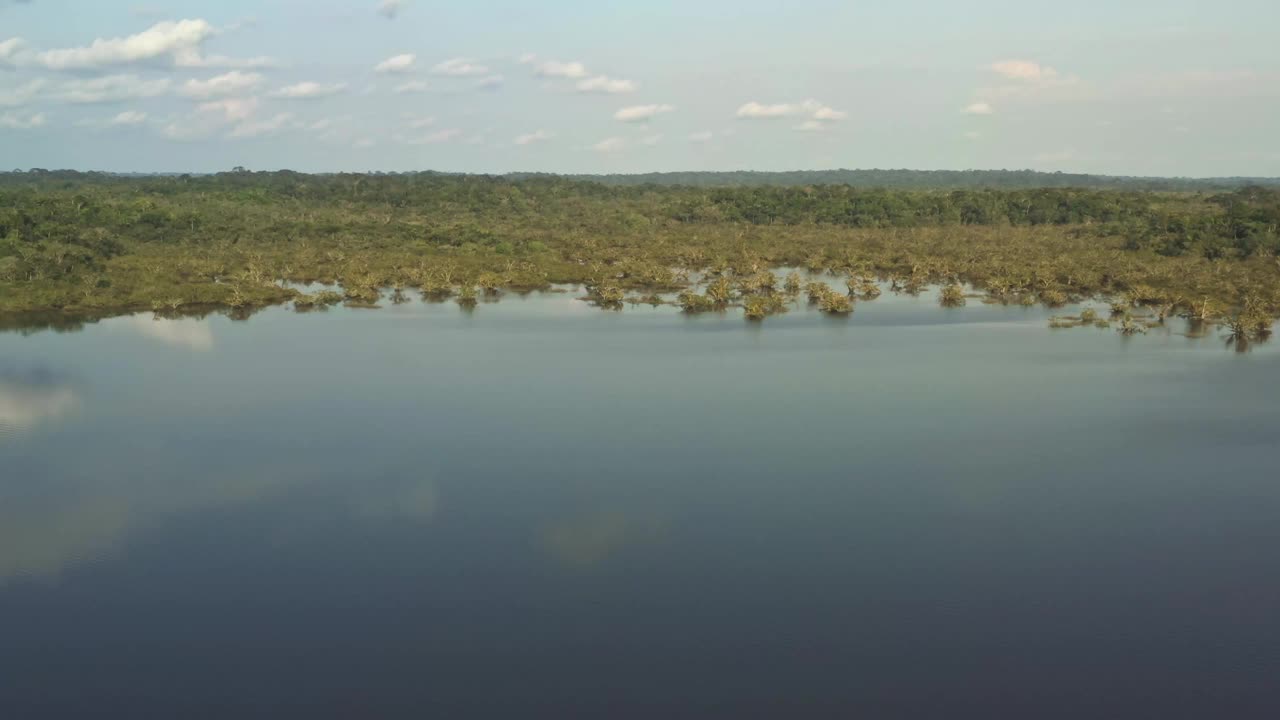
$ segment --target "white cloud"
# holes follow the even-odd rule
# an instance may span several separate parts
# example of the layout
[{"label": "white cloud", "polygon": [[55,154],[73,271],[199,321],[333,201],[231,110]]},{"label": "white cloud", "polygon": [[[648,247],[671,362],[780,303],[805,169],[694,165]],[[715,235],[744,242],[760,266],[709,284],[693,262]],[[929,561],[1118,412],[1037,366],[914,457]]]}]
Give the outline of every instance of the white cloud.
[{"label": "white cloud", "polygon": [[375,68],[375,72],[382,73],[402,73],[412,71],[416,62],[416,55],[408,53],[394,56],[387,59],[378,64]]},{"label": "white cloud", "polygon": [[429,88],[429,84],[425,81],[409,81],[394,87],[392,91],[396,94],[405,94],[426,92]]},{"label": "white cloud", "polygon": [[246,73],[237,70],[205,80],[189,79],[179,88],[178,93],[191,98],[206,99],[222,96],[242,94],[254,90],[262,84],[265,79],[261,74],[252,72]]},{"label": "white cloud", "polygon": [[160,130],[165,137],[175,140],[196,140],[209,138],[230,128],[229,137],[242,138],[267,134],[283,128],[292,119],[292,115],[284,113],[264,121],[254,119],[259,107],[259,101],[255,98],[229,98],[202,103],[191,113],[186,116],[170,121]]},{"label": "white cloud", "polygon": [[143,124],[147,119],[147,113],[138,111],[125,111],[118,114],[107,122],[108,125],[115,126],[133,126]]},{"label": "white cloud", "polygon": [[269,119],[256,121],[252,120],[247,120],[236,125],[228,135],[232,138],[253,138],[273,134],[291,126],[294,116],[290,113],[280,113]]},{"label": "white cloud", "polygon": [[751,101],[741,106],[736,113],[738,118],[774,118],[795,115],[803,111],[797,105],[787,104],[764,105],[755,101]]},{"label": "white cloud", "polygon": [[66,82],[60,88],[59,97],[68,102],[82,104],[116,102],[157,97],[168,91],[171,82],[167,79],[145,80],[134,74],[123,74],[91,79]]},{"label": "white cloud", "polygon": [[405,0],[383,0],[379,3],[377,12],[388,19],[395,19],[406,6]]},{"label": "white cloud", "polygon": [[703,131],[690,134],[687,139],[693,143],[705,143],[711,141],[714,137],[714,133],[710,131]]},{"label": "white cloud", "polygon": [[525,53],[517,59],[518,64],[525,65],[533,65],[537,60],[537,55],[533,53]]},{"label": "white cloud", "polygon": [[607,153],[620,151],[626,147],[626,142],[623,138],[615,137],[611,137],[600,141],[593,145],[591,149],[598,152]]},{"label": "white cloud", "polygon": [[314,99],[331,96],[343,92],[348,86],[344,83],[331,84],[327,85],[315,82],[307,81],[284,87],[271,93],[271,97],[287,99]]},{"label": "white cloud", "polygon": [[13,66],[17,64],[20,52],[25,45],[24,39],[15,37],[0,41],[0,67],[9,66]]},{"label": "white cloud", "polygon": [[545,77],[560,77],[572,79],[578,79],[585,78],[588,74],[585,66],[579,62],[571,62],[547,61],[538,65],[536,69],[536,74]]},{"label": "white cloud", "polygon": [[247,99],[229,99],[204,103],[197,107],[199,113],[220,116],[228,123],[246,120],[256,112],[259,103],[256,99],[251,98]]},{"label": "white cloud", "polygon": [[975,102],[965,107],[962,111],[964,114],[977,115],[990,115],[995,113],[994,109],[988,102]]},{"label": "white cloud", "polygon": [[445,129],[420,137],[405,140],[406,144],[415,145],[437,144],[449,142],[461,136],[462,131],[458,129]]},{"label": "white cloud", "polygon": [[545,141],[554,137],[553,134],[545,130],[539,129],[534,132],[520,135],[514,139],[515,144],[523,146]]},{"label": "white cloud", "polygon": [[271,63],[267,57],[241,60],[218,56],[205,56],[202,52],[203,43],[218,33],[214,27],[204,19],[185,19],[180,21],[163,21],[140,33],[125,37],[95,39],[89,46],[44,51],[36,55],[37,62],[47,68],[55,70],[91,70],[114,65],[144,63],[159,63],[179,67],[260,67]]},{"label": "white cloud", "polygon": [[826,129],[826,125],[817,120],[807,120],[794,127],[794,130],[802,132],[820,132]]},{"label": "white cloud", "polygon": [[811,99],[798,103],[764,104],[754,101],[749,102],[743,105],[738,109],[736,114],[738,118],[754,119],[769,119],[805,115],[809,115],[812,120],[825,122],[842,120],[847,117],[847,113],[833,109],[815,100]]},{"label": "white cloud", "polygon": [[624,122],[644,122],[652,119],[658,115],[672,112],[676,109],[673,106],[665,104],[653,104],[649,105],[645,105],[625,107],[617,111],[614,115],[614,119]]},{"label": "white cloud", "polygon": [[470,77],[486,75],[490,73],[490,69],[467,58],[453,58],[437,64],[432,69],[432,74],[454,77]]},{"label": "white cloud", "polygon": [[607,76],[597,76],[579,81],[576,86],[577,90],[584,93],[619,94],[635,92],[636,87],[635,83],[629,80],[611,78]]},{"label": "white cloud", "polygon": [[26,83],[10,90],[0,89],[0,107],[20,107],[27,104],[37,97],[39,93],[48,83],[42,79],[34,79]]},{"label": "white cloud", "polygon": [[994,63],[987,68],[1009,79],[1036,82],[1056,78],[1058,74],[1054,68],[1043,66],[1033,60],[1005,60]]},{"label": "white cloud", "polygon": [[241,59],[218,55],[211,55],[201,59],[201,64],[196,67],[213,68],[226,68],[259,69],[275,67],[276,62],[274,58],[263,56]]},{"label": "white cloud", "polygon": [[842,111],[838,111],[826,106],[821,106],[813,111],[813,119],[820,121],[836,121],[846,119],[847,113]]},{"label": "white cloud", "polygon": [[407,113],[406,118],[408,127],[412,129],[421,129],[432,126],[436,123],[436,119],[431,116],[419,116]]},{"label": "white cloud", "polygon": [[660,134],[656,134],[654,135],[646,136],[639,141],[641,145],[650,146],[656,146],[663,140],[664,136]]},{"label": "white cloud", "polygon": [[41,113],[37,113],[26,116],[14,113],[0,114],[0,129],[28,130],[43,127],[47,122],[47,118],[45,114]]},{"label": "white cloud", "polygon": [[495,74],[480,79],[476,83],[477,89],[490,90],[497,89],[503,85],[505,81],[505,77],[499,74]]}]

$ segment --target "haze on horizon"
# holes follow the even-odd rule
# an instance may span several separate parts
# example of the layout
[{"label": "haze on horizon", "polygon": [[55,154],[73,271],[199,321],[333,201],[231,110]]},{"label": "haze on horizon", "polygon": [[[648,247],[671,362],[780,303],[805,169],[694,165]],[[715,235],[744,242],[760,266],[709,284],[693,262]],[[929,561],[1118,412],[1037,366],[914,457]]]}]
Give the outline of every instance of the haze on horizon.
[{"label": "haze on horizon", "polygon": [[635,0],[434,2],[429,0],[181,0],[150,8],[131,0],[0,0],[0,165],[18,167],[207,172],[243,165],[255,169],[606,173],[713,170],[794,170],[860,167],[939,169],[1002,168],[1151,176],[1280,176],[1280,48],[1271,37],[1280,23],[1280,5],[1266,0],[1082,2],[901,0],[893,3]]}]

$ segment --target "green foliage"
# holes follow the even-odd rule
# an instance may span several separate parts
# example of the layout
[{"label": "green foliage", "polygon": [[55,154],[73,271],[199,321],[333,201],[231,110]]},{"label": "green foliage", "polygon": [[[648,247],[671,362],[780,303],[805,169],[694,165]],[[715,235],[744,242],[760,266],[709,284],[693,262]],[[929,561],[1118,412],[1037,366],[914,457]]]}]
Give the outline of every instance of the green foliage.
[{"label": "green foliage", "polygon": [[[1142,191],[1120,182],[1118,190],[1080,189],[1098,184],[1025,174],[932,176],[934,189],[885,189],[899,181],[910,187],[924,176],[896,173],[848,176],[863,186],[819,184],[845,176],[804,175],[793,186],[770,174],[771,186],[637,186],[551,177],[454,176],[431,173],[365,175],[233,172],[207,176],[133,177],[44,171],[0,174],[0,313],[48,311],[98,315],[132,310],[208,307],[253,308],[294,298],[286,283],[337,283],[351,303],[375,303],[385,288],[420,289],[425,299],[444,300],[459,285],[487,294],[572,282],[647,293],[686,291],[680,306],[694,311],[730,305],[735,298],[778,295],[774,267],[803,267],[844,276],[851,296],[868,300],[880,292],[872,278],[883,278],[899,291],[916,292],[936,283],[969,283],[997,302],[1047,302],[1097,295],[1120,298],[1117,315],[1140,303],[1162,317],[1175,312],[1206,320],[1238,314],[1251,296],[1262,314],[1280,307],[1279,189],[1224,184],[1218,195]],[[782,292],[795,297],[806,290],[798,273],[780,282]],[[704,294],[692,293],[688,277],[707,277]],[[815,305],[826,296],[826,285],[807,290]],[[1043,187],[1013,187],[1034,181]]]},{"label": "green foliage", "polygon": [[833,290],[827,292],[818,302],[819,309],[825,313],[833,315],[847,315],[853,312],[853,300],[847,295],[843,295]]},{"label": "green foliage", "polygon": [[680,293],[677,300],[677,304],[687,313],[695,313],[708,311],[716,308],[716,303],[705,295],[689,290]]},{"label": "green foliage", "polygon": [[786,311],[786,304],[781,298],[775,295],[755,295],[744,298],[743,303],[744,315],[751,320],[761,320],[768,316]]},{"label": "green foliage", "polygon": [[588,288],[588,296],[594,304],[607,309],[621,309],[625,298],[625,291],[616,285],[608,284],[603,285],[593,286]]},{"label": "green foliage", "polygon": [[706,297],[714,306],[721,307],[726,305],[731,301],[733,293],[731,284],[727,278],[723,277],[719,277],[712,281],[706,288]]},{"label": "green foliage", "polygon": [[790,296],[794,297],[799,295],[802,289],[802,280],[798,272],[792,271],[785,277],[783,289],[785,293]]},{"label": "green foliage", "polygon": [[963,287],[957,283],[952,283],[942,287],[939,297],[940,304],[944,307],[960,307],[966,305],[966,295]]}]

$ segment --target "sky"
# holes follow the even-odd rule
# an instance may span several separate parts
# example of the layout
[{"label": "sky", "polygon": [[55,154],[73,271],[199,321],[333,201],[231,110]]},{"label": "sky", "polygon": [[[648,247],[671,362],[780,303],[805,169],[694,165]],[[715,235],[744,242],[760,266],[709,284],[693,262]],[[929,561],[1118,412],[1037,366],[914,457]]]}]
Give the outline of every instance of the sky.
[{"label": "sky", "polygon": [[0,0],[0,167],[155,172],[210,172],[241,166],[256,170],[628,173],[703,170],[794,170],[844,168],[1015,169],[1159,176],[1280,176],[1280,3],[1273,0],[875,0],[128,0]]}]

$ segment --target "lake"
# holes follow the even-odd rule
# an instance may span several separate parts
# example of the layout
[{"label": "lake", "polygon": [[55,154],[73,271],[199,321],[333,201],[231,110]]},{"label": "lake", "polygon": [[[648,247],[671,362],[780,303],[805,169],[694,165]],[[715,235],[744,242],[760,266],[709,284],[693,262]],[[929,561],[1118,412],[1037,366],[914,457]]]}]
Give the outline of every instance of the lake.
[{"label": "lake", "polygon": [[568,293],[534,294],[463,310],[451,302],[305,313],[272,307],[246,320],[115,317],[72,332],[0,333],[0,716],[18,719],[81,716],[142,718],[715,717],[1275,717],[1280,711],[1280,384],[1280,342],[1233,353],[1218,332],[1188,338],[1177,324],[1129,339],[1107,329],[1049,330],[1050,309],[981,305],[944,311],[932,297],[886,296],[839,320],[801,309],[752,325],[737,311],[688,317],[669,307],[600,311]]}]

